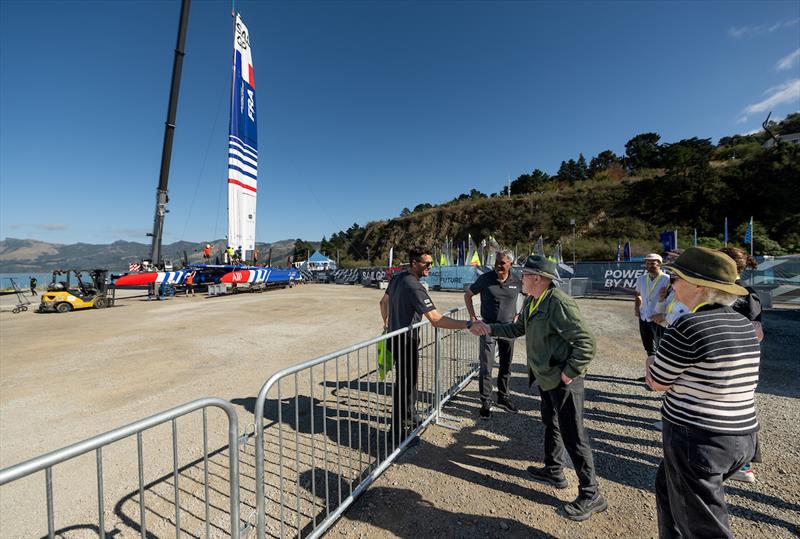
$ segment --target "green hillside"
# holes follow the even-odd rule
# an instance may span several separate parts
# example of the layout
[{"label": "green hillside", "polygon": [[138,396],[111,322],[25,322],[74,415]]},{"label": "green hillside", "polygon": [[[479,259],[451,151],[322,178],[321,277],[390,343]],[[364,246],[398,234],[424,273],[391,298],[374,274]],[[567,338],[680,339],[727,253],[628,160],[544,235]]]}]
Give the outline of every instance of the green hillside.
[{"label": "green hillside", "polygon": [[[656,133],[639,134],[627,143],[624,157],[607,150],[587,162],[583,156],[563,162],[558,174],[551,176],[537,169],[512,181],[510,198],[506,188],[490,196],[473,190],[441,205],[421,203],[412,210],[404,209],[400,218],[357,225],[323,239],[320,250],[332,256],[338,251],[342,266],[384,263],[391,245],[400,253],[416,243],[436,249],[449,237],[458,243],[470,234],[476,243],[492,234],[503,246],[521,252],[530,248],[541,235],[548,252],[561,241],[565,258],[571,258],[573,243],[571,219],[576,221],[575,247],[578,259],[610,259],[616,255],[617,241],[630,241],[634,255],[660,249],[659,233],[677,228],[681,247],[689,246],[696,228],[700,243],[714,247],[722,243],[724,218],[728,217],[730,242],[742,244],[746,225],[752,215],[755,220],[755,253],[776,255],[800,252],[800,146],[783,142],[767,150],[763,145],[770,136],[763,132],[752,135],[725,137],[714,146],[709,139],[692,138],[665,145]],[[783,122],[770,124],[769,129],[777,135],[800,132],[800,114],[789,115]]]}]

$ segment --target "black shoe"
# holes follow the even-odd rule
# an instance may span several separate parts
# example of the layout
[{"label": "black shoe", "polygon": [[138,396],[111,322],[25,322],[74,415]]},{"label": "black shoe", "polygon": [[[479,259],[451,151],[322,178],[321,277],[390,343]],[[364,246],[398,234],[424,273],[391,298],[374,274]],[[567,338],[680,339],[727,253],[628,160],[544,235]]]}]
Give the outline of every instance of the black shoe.
[{"label": "black shoe", "polygon": [[526,469],[530,478],[536,481],[548,484],[558,489],[565,489],[568,487],[568,483],[563,473],[558,474],[554,474],[543,468],[538,468],[530,466]]},{"label": "black shoe", "polygon": [[491,401],[484,401],[482,404],[480,411],[480,417],[483,419],[487,419],[491,417],[491,405],[492,405]]},{"label": "black shoe", "polygon": [[606,510],[608,506],[606,499],[599,492],[590,498],[580,495],[572,502],[563,507],[569,519],[576,521],[583,521],[589,519],[593,513],[601,512]]},{"label": "black shoe", "polygon": [[497,406],[511,413],[517,413],[518,409],[509,399],[505,397],[500,397],[502,398],[498,398]]}]

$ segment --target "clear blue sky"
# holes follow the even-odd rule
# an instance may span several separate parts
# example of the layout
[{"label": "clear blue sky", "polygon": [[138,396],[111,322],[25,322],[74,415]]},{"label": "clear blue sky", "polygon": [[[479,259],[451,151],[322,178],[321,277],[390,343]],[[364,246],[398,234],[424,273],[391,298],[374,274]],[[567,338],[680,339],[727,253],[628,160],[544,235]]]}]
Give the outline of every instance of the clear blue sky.
[{"label": "clear blue sky", "polygon": [[[562,160],[584,155],[588,159],[606,148],[623,154],[625,142],[640,132],[656,131],[666,143],[693,136],[713,138],[755,130],[770,109],[778,119],[800,108],[800,12],[799,2],[269,2],[241,1],[236,4],[251,32],[258,104],[259,162],[258,241],[298,238],[317,240],[357,222],[389,218],[422,202],[440,203],[475,188],[488,193],[500,191],[508,178],[539,168],[554,174]],[[146,242],[152,222],[180,1],[53,2],[1,0],[0,15],[0,237],[34,238],[57,243],[106,243],[119,239]],[[231,50],[231,2],[194,1],[191,10],[170,180],[170,209],[165,226],[165,242],[225,237],[228,106]]]}]

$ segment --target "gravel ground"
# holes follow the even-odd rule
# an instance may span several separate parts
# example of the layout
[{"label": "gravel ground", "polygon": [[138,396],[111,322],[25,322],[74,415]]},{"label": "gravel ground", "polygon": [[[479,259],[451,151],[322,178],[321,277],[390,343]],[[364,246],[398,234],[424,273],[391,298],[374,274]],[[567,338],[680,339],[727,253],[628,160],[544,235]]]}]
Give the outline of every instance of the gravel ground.
[{"label": "gravel ground", "polygon": [[[0,313],[0,465],[8,465],[199,397],[217,395],[237,404],[241,430],[252,421],[252,402],[262,383],[278,369],[375,336],[380,326],[377,304],[381,291],[356,287],[318,285],[225,298],[180,298],[164,303],[128,298],[115,309],[54,315]],[[580,525],[562,518],[558,508],[577,494],[575,476],[569,471],[570,488],[560,492],[525,479],[525,467],[542,462],[542,437],[538,396],[527,389],[523,341],[517,344],[511,389],[522,411],[515,416],[498,410],[489,421],[477,421],[477,383],[473,383],[446,406],[447,413],[460,419],[456,431],[433,425],[424,432],[421,445],[405,452],[330,530],[329,536],[364,537],[647,537],[656,535],[653,483],[660,452],[660,435],[651,424],[658,418],[659,398],[633,379],[641,375],[643,357],[630,301],[579,300],[582,309],[598,339],[598,352],[587,382],[586,417],[601,486],[609,501],[609,510]],[[800,311],[776,310],[766,312],[761,381],[758,398],[765,462],[756,466],[757,484],[731,483],[727,492],[738,537],[794,537],[799,529],[800,489],[793,473],[800,464],[798,445],[797,354],[800,337]],[[106,533],[118,537],[139,537],[135,444],[121,442],[105,450]],[[96,537],[96,507],[93,458],[87,458],[54,473],[57,527],[63,537]],[[149,537],[174,536],[169,427],[145,437],[147,497]],[[46,532],[43,510],[44,479],[40,475],[0,489],[0,537],[38,537]],[[183,530],[187,536],[202,536],[201,479],[196,425],[181,420],[180,448]],[[225,436],[210,441],[211,448],[222,448],[212,459],[212,535],[224,536],[227,523]],[[242,453],[242,518],[247,518],[253,500],[252,443]],[[462,304],[461,294],[433,293],[434,300],[441,310]],[[210,414],[212,431],[224,434],[224,420]]]},{"label": "gravel ground", "polygon": [[[654,479],[661,458],[660,433],[652,425],[659,417],[660,397],[634,380],[642,374],[643,357],[630,301],[580,300],[581,308],[598,339],[598,353],[587,380],[586,418],[600,485],[609,502],[608,510],[581,524],[563,518],[560,507],[578,494],[575,473],[568,471],[569,489],[560,491],[526,479],[525,467],[543,464],[543,429],[539,416],[539,396],[528,390],[522,342],[516,347],[511,388],[521,413],[515,415],[496,410],[490,420],[477,419],[479,405],[476,381],[446,407],[447,413],[460,419],[456,432],[436,425],[427,429],[419,446],[410,449],[345,514],[329,533],[335,536],[358,537],[657,537]],[[756,484],[729,482],[725,488],[736,537],[796,537],[800,528],[800,491],[795,472],[800,464],[797,417],[800,410],[797,381],[800,369],[796,350],[800,344],[800,310],[773,310],[766,313],[761,376],[757,397],[765,462],[755,465]]]}]

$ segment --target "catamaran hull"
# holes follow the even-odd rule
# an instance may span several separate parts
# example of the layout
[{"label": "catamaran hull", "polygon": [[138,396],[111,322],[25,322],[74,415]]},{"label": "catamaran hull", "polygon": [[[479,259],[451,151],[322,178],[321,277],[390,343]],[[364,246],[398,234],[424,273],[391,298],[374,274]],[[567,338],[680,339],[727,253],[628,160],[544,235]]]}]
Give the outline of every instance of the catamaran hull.
[{"label": "catamaran hull", "polygon": [[148,272],[135,274],[125,275],[118,278],[114,281],[115,286],[139,286],[151,284],[158,284],[165,283],[177,285],[184,283],[189,271],[177,271],[175,272]]},{"label": "catamaran hull", "polygon": [[246,283],[253,284],[258,284],[287,283],[301,278],[299,272],[295,270],[289,270],[265,268],[257,268],[259,269],[238,270],[227,273],[221,277],[220,283],[242,284]]}]

